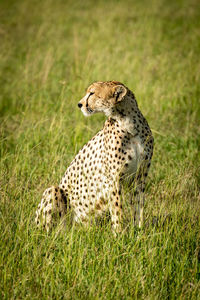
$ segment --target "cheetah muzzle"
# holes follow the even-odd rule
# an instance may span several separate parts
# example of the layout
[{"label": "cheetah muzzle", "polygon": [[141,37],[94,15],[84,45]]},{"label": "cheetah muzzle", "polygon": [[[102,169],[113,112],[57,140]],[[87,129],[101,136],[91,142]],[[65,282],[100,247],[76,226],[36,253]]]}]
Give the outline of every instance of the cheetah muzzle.
[{"label": "cheetah muzzle", "polygon": [[67,169],[59,185],[51,187],[45,190],[41,202],[38,206],[35,219],[37,226],[42,225],[48,231],[55,222],[56,219],[62,219],[66,214],[69,209],[73,210],[74,220],[85,224],[90,224],[91,216],[101,216],[104,212],[109,211],[111,216],[111,221],[114,233],[120,232],[122,224],[122,209],[123,195],[122,191],[124,184],[129,185],[129,192],[131,200],[131,205],[134,203],[134,223],[141,227],[143,223],[144,197],[145,184],[149,169],[153,152],[153,138],[152,133],[146,120],[139,109],[134,95],[126,86],[119,82],[113,81],[106,82],[96,82],[89,86],[85,96],[79,101],[78,106],[84,115],[88,116],[102,111],[108,118],[105,123],[103,129],[98,132],[78,153]]}]

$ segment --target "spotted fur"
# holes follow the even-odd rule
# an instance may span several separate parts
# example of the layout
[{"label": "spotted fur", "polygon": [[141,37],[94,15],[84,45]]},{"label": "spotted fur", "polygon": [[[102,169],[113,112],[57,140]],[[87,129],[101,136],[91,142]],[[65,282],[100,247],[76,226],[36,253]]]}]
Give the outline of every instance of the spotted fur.
[{"label": "spotted fur", "polygon": [[55,216],[59,217],[63,217],[70,208],[74,211],[74,221],[89,224],[91,216],[98,216],[109,210],[111,216],[111,220],[114,232],[121,232],[122,206],[123,198],[121,194],[121,190],[125,183],[130,189],[131,203],[135,202],[135,214],[134,212],[135,223],[141,227],[143,223],[144,193],[146,180],[151,162],[153,151],[153,138],[152,133],[146,120],[139,109],[134,95],[126,86],[119,82],[113,81],[107,82],[96,82],[89,86],[85,96],[79,101],[78,106],[85,116],[89,116],[98,112],[104,112],[108,117],[103,128],[81,149],[67,169],[58,187],[52,187],[46,190],[36,212],[36,220],[37,225],[43,224],[47,231],[48,231],[54,222]]}]

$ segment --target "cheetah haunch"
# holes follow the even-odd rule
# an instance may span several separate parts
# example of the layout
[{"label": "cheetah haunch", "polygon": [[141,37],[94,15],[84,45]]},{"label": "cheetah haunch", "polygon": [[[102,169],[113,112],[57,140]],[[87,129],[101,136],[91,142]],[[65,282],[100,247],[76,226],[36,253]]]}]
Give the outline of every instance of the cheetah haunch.
[{"label": "cheetah haunch", "polygon": [[143,222],[144,192],[146,179],[150,165],[153,152],[153,136],[148,124],[139,109],[134,95],[126,86],[119,82],[113,81],[106,82],[96,82],[89,86],[85,95],[78,104],[78,106],[86,117],[98,112],[103,112],[108,118],[105,123],[103,129],[96,134],[79,152],[66,171],[59,185],[51,187],[44,192],[42,200],[38,207],[35,220],[38,225],[42,224],[44,228],[48,231],[54,222],[56,217],[62,218],[67,213],[68,209],[72,209],[74,213],[74,218],[76,222],[89,223],[91,216],[98,216],[109,209],[111,220],[114,232],[120,232],[121,228],[122,210],[122,200],[121,190],[124,184],[128,185],[130,189],[130,194],[135,203],[134,218],[135,223],[141,227]]}]

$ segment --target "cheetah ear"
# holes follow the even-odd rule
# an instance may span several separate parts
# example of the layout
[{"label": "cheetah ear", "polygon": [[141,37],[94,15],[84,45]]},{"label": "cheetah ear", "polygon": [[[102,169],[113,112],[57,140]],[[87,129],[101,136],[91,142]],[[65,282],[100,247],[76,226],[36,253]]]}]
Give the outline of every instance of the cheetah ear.
[{"label": "cheetah ear", "polygon": [[118,85],[114,87],[114,92],[113,94],[115,99],[115,103],[118,103],[123,100],[123,99],[127,92],[127,89],[122,85]]}]

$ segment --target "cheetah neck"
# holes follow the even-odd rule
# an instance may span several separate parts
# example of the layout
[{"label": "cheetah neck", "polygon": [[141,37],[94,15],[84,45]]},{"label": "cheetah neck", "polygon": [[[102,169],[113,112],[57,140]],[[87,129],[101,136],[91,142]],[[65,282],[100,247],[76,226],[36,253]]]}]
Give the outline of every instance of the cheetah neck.
[{"label": "cheetah neck", "polygon": [[113,109],[110,118],[113,119],[118,122],[119,126],[124,130],[125,130],[134,136],[138,134],[138,128],[139,120],[141,120],[141,123],[144,118],[139,109],[137,105],[137,103],[135,99],[128,97],[114,108]]}]

